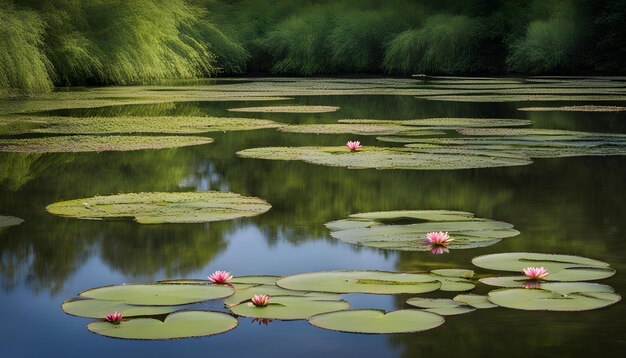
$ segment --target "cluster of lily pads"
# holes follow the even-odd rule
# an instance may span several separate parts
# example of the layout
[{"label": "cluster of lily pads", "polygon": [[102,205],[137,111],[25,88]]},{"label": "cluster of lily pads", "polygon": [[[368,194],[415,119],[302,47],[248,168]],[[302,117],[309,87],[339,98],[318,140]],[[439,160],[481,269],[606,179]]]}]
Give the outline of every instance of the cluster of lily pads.
[{"label": "cluster of lily pads", "polygon": [[[472,262],[479,267],[496,270],[524,272],[525,276],[475,278],[473,270],[457,269],[443,269],[417,273],[407,273],[372,271],[328,271],[305,273],[282,277],[274,276],[232,276],[229,272],[217,271],[205,280],[170,280],[147,284],[130,284],[100,287],[81,292],[78,296],[63,303],[62,308],[69,315],[98,319],[87,326],[91,332],[108,337],[131,339],[170,339],[213,335],[229,331],[238,325],[238,317],[252,318],[266,324],[272,320],[307,320],[312,326],[341,332],[379,334],[419,332],[435,328],[443,324],[446,316],[468,313],[478,309],[501,307],[524,310],[581,311],[606,307],[619,301],[621,297],[609,286],[581,281],[606,278],[616,273],[607,263],[576,256],[527,253],[506,253],[477,257]],[[405,303],[415,308],[405,308],[389,312],[373,309],[350,309],[350,303],[342,298],[342,294],[356,293],[390,295],[423,294],[436,291],[459,292],[453,299],[418,297],[409,298]],[[501,287],[484,295],[466,294],[480,282]],[[204,301],[223,300],[225,310],[213,311],[198,308]],[[524,267],[530,264],[542,267]]]}]

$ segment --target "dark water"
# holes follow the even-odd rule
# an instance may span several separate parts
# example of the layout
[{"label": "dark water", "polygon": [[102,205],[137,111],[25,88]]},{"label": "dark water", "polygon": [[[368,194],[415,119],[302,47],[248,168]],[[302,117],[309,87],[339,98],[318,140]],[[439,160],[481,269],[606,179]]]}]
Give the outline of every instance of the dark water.
[{"label": "dark water", "polygon": [[[234,156],[238,150],[260,146],[301,145],[337,145],[358,137],[366,145],[375,143],[373,136],[288,134],[263,129],[259,131],[206,134],[216,139],[214,144],[187,148],[133,152],[33,155],[0,153],[0,214],[25,218],[25,224],[0,231],[0,357],[216,356],[307,357],[311,356],[410,357],[432,356],[483,357],[502,355],[513,357],[544,356],[587,357],[591,355],[620,356],[626,349],[626,306],[622,303],[600,310],[577,313],[529,312],[500,308],[447,317],[445,325],[424,333],[396,335],[361,335],[331,332],[312,327],[305,321],[286,322],[274,321],[265,327],[244,318],[235,330],[213,337],[157,342],[115,340],[89,333],[84,326],[92,320],[64,315],[59,304],[86,289],[103,285],[174,278],[203,278],[215,269],[227,269],[237,275],[260,274],[286,275],[301,272],[336,269],[414,270],[455,267],[472,269],[471,258],[482,254],[524,251],[580,255],[609,262],[619,273],[603,282],[626,294],[626,157],[595,157],[536,160],[534,164],[520,167],[450,171],[352,170],[311,165],[304,163],[244,159]],[[420,101],[411,97],[381,96],[299,97],[290,103],[341,106],[340,112],[325,114],[235,114],[225,111],[230,107],[268,105],[272,103],[189,103],[127,106],[50,112],[56,114],[113,116],[118,115],[214,115],[259,117],[292,123],[332,122],[339,118],[487,117],[532,119],[534,127],[626,133],[626,113],[539,113],[515,111],[517,106],[570,103],[464,103]],[[354,213],[398,209],[445,209],[470,211],[479,216],[513,223],[522,234],[487,248],[455,251],[438,257],[424,252],[400,253],[352,246],[332,239],[322,224]],[[271,212],[252,218],[205,224],[165,225],[141,225],[126,221],[93,222],[55,217],[44,212],[46,205],[57,201],[123,192],[210,190],[232,191],[265,199],[273,205]],[[404,296],[348,295],[354,308],[406,308]],[[220,309],[220,303],[201,304],[201,308]],[[438,292],[427,296],[451,297],[455,294]],[[488,289],[480,285],[474,292],[485,293]]]}]

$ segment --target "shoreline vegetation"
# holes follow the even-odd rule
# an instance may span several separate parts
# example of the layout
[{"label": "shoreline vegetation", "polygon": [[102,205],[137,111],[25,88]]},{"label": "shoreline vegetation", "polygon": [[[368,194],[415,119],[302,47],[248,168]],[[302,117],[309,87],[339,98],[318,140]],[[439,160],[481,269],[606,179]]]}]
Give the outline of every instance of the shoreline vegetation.
[{"label": "shoreline vegetation", "polygon": [[131,2],[120,0],[103,0],[84,2],[69,0],[0,0],[0,97],[46,93],[60,86],[143,84],[166,79],[185,79],[252,74],[263,75],[315,76],[352,74],[404,76],[424,74],[431,75],[557,75],[626,74],[626,29],[621,24],[626,15],[626,0],[536,0],[523,2],[471,0],[467,1],[423,1],[395,0],[383,2],[373,0],[301,1],[279,0],[139,0]]}]

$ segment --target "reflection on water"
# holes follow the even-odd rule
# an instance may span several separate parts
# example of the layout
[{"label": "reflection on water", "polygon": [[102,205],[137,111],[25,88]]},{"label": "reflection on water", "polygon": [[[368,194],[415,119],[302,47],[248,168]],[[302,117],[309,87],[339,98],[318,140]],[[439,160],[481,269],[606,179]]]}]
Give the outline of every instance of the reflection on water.
[{"label": "reflection on water", "polygon": [[[517,311],[498,308],[448,318],[446,325],[423,334],[363,336],[314,329],[305,322],[256,322],[242,325],[227,334],[201,339],[154,343],[111,340],[86,333],[84,320],[64,316],[59,304],[84,289],[103,285],[181,277],[200,278],[217,269],[227,269],[236,274],[285,274],[332,269],[426,270],[438,268],[470,268],[473,256],[514,250],[579,255],[609,262],[619,273],[605,282],[624,294],[626,288],[626,245],[625,240],[626,157],[546,159],[521,167],[450,171],[351,170],[298,163],[236,158],[235,151],[259,146],[334,145],[358,138],[366,145],[375,143],[375,138],[349,135],[315,135],[279,133],[272,129],[246,132],[210,133],[216,143],[199,147],[133,152],[60,154],[0,154],[0,214],[25,218],[25,224],[0,230],[0,314],[5,322],[20,322],[16,325],[0,324],[1,356],[43,356],[52,344],[61,356],[107,356],[111,350],[129,355],[206,355],[207,350],[237,356],[259,354],[258,347],[264,347],[261,356],[318,356],[322,354],[349,356],[455,356],[529,355],[582,356],[597,352],[599,344],[605,356],[618,356],[625,348],[623,338],[625,308],[620,304],[601,310],[573,314]],[[256,103],[189,102],[55,111],[49,114],[88,116],[140,115],[145,116],[182,115],[240,116],[272,119],[287,123],[332,122],[340,118],[406,119],[432,117],[484,117],[532,119],[534,127],[626,133],[626,113],[519,112],[515,103],[461,103],[417,100],[411,97],[388,96],[299,97],[288,103],[341,106],[337,113],[311,114],[232,113],[227,108],[260,105]],[[514,224],[522,234],[492,246],[433,255],[429,252],[395,252],[346,244],[331,238],[323,224],[354,213],[404,209],[439,209],[460,210]],[[206,224],[172,225],[141,225],[128,221],[86,221],[50,216],[44,206],[57,201],[123,192],[183,190],[224,190],[262,198],[274,205],[271,211],[258,217]],[[405,309],[404,297],[357,295],[349,298],[355,308]],[[480,284],[475,293],[485,293],[490,289]],[[440,291],[432,296],[453,297]],[[263,105],[284,104],[288,102],[269,102]],[[81,341],[80,347],[68,343]]]}]

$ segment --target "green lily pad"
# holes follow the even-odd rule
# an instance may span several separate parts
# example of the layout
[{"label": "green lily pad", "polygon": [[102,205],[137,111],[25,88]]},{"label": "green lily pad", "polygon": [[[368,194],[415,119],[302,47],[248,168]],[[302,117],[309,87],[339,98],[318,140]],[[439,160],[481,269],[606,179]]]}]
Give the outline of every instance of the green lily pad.
[{"label": "green lily pad", "polygon": [[[475,218],[472,213],[440,210],[410,210],[403,211],[377,212],[351,215],[348,219],[330,222],[325,225],[332,230],[331,236],[342,241],[353,244],[393,250],[412,251],[430,251],[432,246],[425,242],[426,233],[437,231],[448,232],[454,240],[448,245],[448,249],[466,249],[489,246],[498,242],[502,239],[519,235],[519,231],[515,230],[511,224],[487,219]],[[458,274],[469,274],[473,275],[473,271],[463,270]]]},{"label": "green lily pad", "polygon": [[321,299],[336,300],[340,299],[340,295],[333,294],[314,292],[297,291],[284,289],[272,284],[273,285],[259,285],[245,288],[237,289],[233,295],[225,299],[224,303],[228,306],[235,305],[250,300],[253,296],[267,294],[271,297],[280,296],[307,297],[313,297],[317,299]]},{"label": "green lily pad", "polygon": [[80,297],[121,302],[130,305],[146,305],[159,306],[182,305],[228,297],[234,293],[234,288],[224,285],[191,285],[151,284],[128,284],[130,285],[107,286],[84,291],[79,294]]},{"label": "green lily pad", "polygon": [[441,308],[456,307],[461,304],[450,299],[440,299],[428,298],[416,297],[407,300],[406,303],[413,306],[420,308]]},{"label": "green lily pad", "polygon": [[430,276],[441,282],[440,290],[443,291],[456,292],[467,291],[471,290],[475,288],[475,284],[471,281],[465,278],[451,277],[442,276],[434,274]]},{"label": "green lily pad", "polygon": [[6,227],[19,225],[24,222],[24,220],[16,217],[10,216],[0,216],[0,229]]},{"label": "green lily pad", "polygon": [[212,138],[203,137],[181,136],[57,136],[55,137],[27,138],[28,139],[0,139],[0,152],[56,153],[81,152],[129,151],[152,149],[172,148],[208,144],[213,142]]},{"label": "green lily pad", "polygon": [[238,321],[230,315],[218,312],[202,311],[182,311],[173,313],[167,316],[164,321],[150,318],[138,318],[129,320],[116,324],[100,321],[91,323],[87,326],[90,331],[97,334],[113,338],[155,340],[197,337],[213,335],[226,332],[234,328],[238,325]]},{"label": "green lily pad", "polygon": [[528,278],[525,276],[513,276],[511,277],[493,277],[481,278],[479,281],[485,284],[492,286],[511,288],[520,287],[524,287],[524,283],[528,281]]},{"label": "green lily pad", "polygon": [[424,310],[424,311],[438,314],[442,316],[449,316],[462,314],[471,312],[475,311],[475,309],[471,307],[464,306],[458,305],[459,306],[449,307],[429,308]]},{"label": "green lily pad", "polygon": [[626,111],[626,107],[622,106],[602,106],[589,105],[585,106],[571,106],[549,107],[528,107],[518,108],[518,110],[523,111],[534,111],[543,112],[547,111],[572,112],[615,112]]},{"label": "green lily pad", "polygon": [[586,132],[555,129],[527,128],[463,128],[458,130],[459,133],[472,136],[520,137],[524,138],[529,136],[531,140],[536,139],[550,140],[554,139],[553,136],[558,136],[558,140],[568,139],[575,140],[580,140],[590,138],[596,139],[617,140],[623,141],[626,140],[626,134],[606,133]]},{"label": "green lily pad", "polygon": [[548,270],[549,274],[544,280],[551,281],[579,281],[603,279],[614,275],[615,271],[609,267],[609,264],[596,260],[576,256],[535,253],[518,252],[516,253],[505,253],[480,256],[473,259],[472,263],[477,266],[485,269],[505,271],[520,272],[527,267],[544,267]]},{"label": "green lily pad", "polygon": [[478,118],[427,118],[425,119],[401,120],[381,120],[359,119],[347,119],[339,120],[340,123],[353,124],[364,124],[377,125],[392,124],[406,126],[413,126],[432,127],[433,129],[442,128],[446,129],[461,128],[501,127],[522,126],[526,126],[532,124],[530,120],[514,119]]},{"label": "green lily pad", "polygon": [[484,295],[468,294],[459,294],[452,299],[458,303],[471,306],[478,309],[485,309],[499,307],[488,300],[488,296]]},{"label": "green lily pad", "polygon": [[236,276],[229,282],[233,283],[247,284],[270,285],[274,285],[276,281],[280,278],[280,276],[260,275],[254,276]]},{"label": "green lily pad", "polygon": [[129,317],[158,315],[170,313],[178,310],[181,308],[168,306],[135,306],[126,304],[121,301],[117,301],[93,299],[74,299],[66,301],[61,305],[64,312],[70,315],[89,318],[102,318],[113,312],[119,312],[123,314],[125,318]]},{"label": "green lily pad", "polygon": [[270,298],[270,305],[263,307],[258,307],[250,302],[245,302],[229,307],[232,312],[237,315],[246,317],[266,319],[292,320],[307,319],[312,316],[322,313],[344,310],[348,309],[351,305],[347,302],[342,300],[332,300],[322,297],[309,297],[275,296]]},{"label": "green lily pad", "polygon": [[541,289],[511,288],[505,288],[496,290],[489,292],[489,300],[493,303],[500,306],[509,308],[525,310],[564,311],[582,311],[602,308],[616,303],[621,300],[621,296],[615,293],[611,287],[603,285],[591,283],[571,282],[561,282],[557,283],[549,283],[541,284]]},{"label": "green lily pad", "polygon": [[441,276],[451,277],[464,278],[471,278],[475,275],[474,271],[465,269],[439,269],[435,270],[432,270],[431,273]]},{"label": "green lily pad", "polygon": [[131,193],[71,200],[48,205],[46,209],[49,213],[66,217],[96,220],[114,218],[133,218],[136,222],[145,224],[180,223],[200,223],[255,216],[270,210],[271,205],[259,198],[242,196],[236,193],[212,191],[205,192],[141,193]]},{"label": "green lily pad", "polygon": [[327,271],[319,272],[307,273],[283,277],[275,283],[280,287],[291,290],[323,292],[338,293],[361,293],[384,294],[421,293],[435,291],[441,287],[441,283],[428,274],[411,274],[375,271]]},{"label": "green lily pad", "polygon": [[104,117],[54,117],[26,117],[17,119],[9,123],[6,127],[13,133],[45,133],[68,134],[103,134],[126,133],[198,133],[226,131],[250,130],[281,127],[283,124],[268,120],[243,118],[213,117],[146,117],[126,116]]},{"label": "green lily pad", "polygon": [[309,319],[309,323],[317,327],[330,330],[352,333],[384,334],[399,333],[408,333],[424,331],[438,327],[444,323],[444,318],[440,315],[434,313],[410,309],[394,311],[387,313],[383,311],[370,309],[364,309],[362,310],[351,310],[327,313],[314,316]]},{"label": "green lily pad", "polygon": [[410,130],[412,128],[394,124],[302,124],[300,125],[292,125],[280,128],[279,131],[285,132],[296,133],[323,134],[347,134],[370,135],[385,135],[401,133],[401,132]]},{"label": "green lily pad", "polygon": [[532,163],[530,159],[511,156],[506,157],[487,155],[478,151],[474,153],[466,151],[462,154],[454,153],[432,153],[414,148],[384,147],[366,146],[355,152],[351,152],[345,147],[339,146],[337,147],[267,147],[247,149],[237,152],[239,156],[246,158],[273,160],[297,160],[319,165],[342,167],[353,169],[403,169],[426,170],[445,170],[494,167],[526,165]]},{"label": "green lily pad", "polygon": [[319,113],[334,112],[340,109],[339,107],[331,106],[265,106],[263,107],[257,107],[235,108],[228,109],[229,111],[236,112],[245,112],[268,113]]}]

